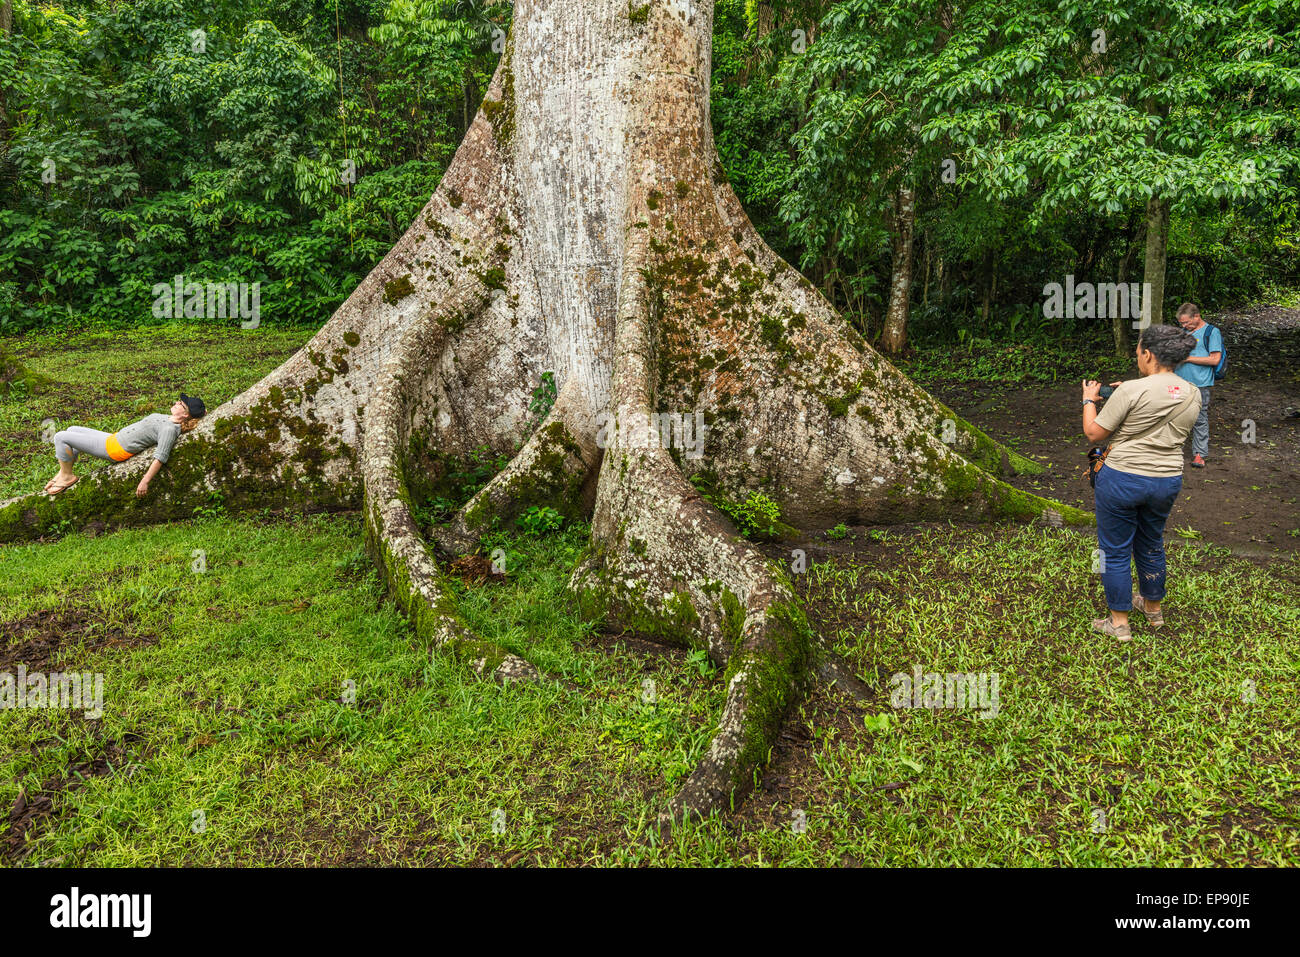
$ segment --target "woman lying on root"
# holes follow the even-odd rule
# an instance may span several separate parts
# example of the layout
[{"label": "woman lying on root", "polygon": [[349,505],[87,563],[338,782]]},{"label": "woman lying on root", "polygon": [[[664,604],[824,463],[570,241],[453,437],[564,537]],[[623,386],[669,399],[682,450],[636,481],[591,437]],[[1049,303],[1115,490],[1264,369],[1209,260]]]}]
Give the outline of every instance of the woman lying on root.
[{"label": "woman lying on root", "polygon": [[179,435],[196,427],[206,411],[203,400],[183,394],[173,405],[169,415],[151,414],[113,434],[79,426],[73,426],[54,435],[56,456],[59,462],[59,472],[45,485],[44,492],[52,496],[59,494],[78,481],[72,468],[81,452],[114,462],[124,461],[149,448],[154,447],[153,462],[137,486],[136,496],[145,496],[150,482],[166,462]]}]

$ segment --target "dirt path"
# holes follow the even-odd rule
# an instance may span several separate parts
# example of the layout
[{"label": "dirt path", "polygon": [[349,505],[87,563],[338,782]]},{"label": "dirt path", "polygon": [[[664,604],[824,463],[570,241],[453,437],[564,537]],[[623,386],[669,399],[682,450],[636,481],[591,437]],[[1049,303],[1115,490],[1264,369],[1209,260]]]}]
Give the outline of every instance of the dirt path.
[{"label": "dirt path", "polygon": [[[1168,522],[1168,536],[1175,537],[1180,529],[1194,528],[1205,540],[1228,547],[1237,555],[1259,560],[1300,550],[1300,309],[1261,307],[1206,318],[1224,332],[1229,355],[1228,376],[1214,388],[1210,410],[1211,452],[1206,469],[1184,469],[1184,489]],[[939,380],[925,384],[965,418],[1022,452],[1051,465],[1046,475],[1014,479],[1015,485],[1092,510],[1092,492],[1082,475],[1089,443],[1081,436],[1079,384],[1049,386]],[[1255,444],[1242,442],[1246,419],[1255,422]]]}]

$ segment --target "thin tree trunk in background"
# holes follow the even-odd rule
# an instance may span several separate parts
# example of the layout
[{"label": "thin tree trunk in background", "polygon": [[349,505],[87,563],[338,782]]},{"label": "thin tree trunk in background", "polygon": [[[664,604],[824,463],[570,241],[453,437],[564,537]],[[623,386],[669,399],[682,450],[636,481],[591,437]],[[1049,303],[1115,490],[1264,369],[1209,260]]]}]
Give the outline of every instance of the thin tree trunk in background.
[{"label": "thin tree trunk in background", "polygon": [[835,291],[836,278],[838,272],[836,259],[831,254],[825,254],[821,257],[818,267],[821,277],[821,290],[824,297],[833,304],[836,300]]},{"label": "thin tree trunk in background", "polygon": [[462,130],[467,132],[470,124],[469,102],[470,98],[470,88],[471,79],[467,73],[463,80],[462,117],[463,121]]},{"label": "thin tree trunk in background", "polygon": [[912,188],[904,186],[896,193],[891,221],[893,244],[892,271],[890,300],[880,341],[883,352],[896,356],[905,348],[907,340],[907,326],[910,309],[910,293],[913,251],[913,237],[915,218],[915,192]]},{"label": "thin tree trunk in background", "polygon": [[[1118,275],[1118,282],[1122,290],[1126,288],[1132,269],[1132,264],[1136,246],[1133,235],[1133,220],[1131,214],[1123,234],[1124,238],[1123,255],[1120,261]],[[1120,310],[1115,310],[1112,319],[1112,326],[1116,355],[1121,358],[1129,356],[1131,347],[1129,329],[1131,318],[1125,319],[1120,316]]]},{"label": "thin tree trunk in background", "polygon": [[[1167,263],[1167,245],[1169,222],[1169,208],[1167,199],[1153,195],[1147,203],[1145,231],[1146,238],[1143,281],[1149,285],[1150,294],[1142,296],[1142,327],[1162,323],[1165,279]],[[1159,118],[1162,124],[1169,112],[1168,106],[1157,105],[1154,101],[1147,101],[1148,114]],[[1148,147],[1155,147],[1157,139],[1157,128],[1151,128],[1144,139]]]},{"label": "thin tree trunk in background", "polygon": [[991,317],[992,309],[996,307],[997,295],[998,271],[998,262],[995,257],[992,262],[992,269],[989,299],[989,306],[986,317],[986,326]]},{"label": "thin tree trunk in background", "polygon": [[932,251],[927,234],[923,234],[923,243],[925,250],[925,271],[923,283],[923,307],[928,307],[928,293],[931,273]]},{"label": "thin tree trunk in background", "polygon": [[[13,15],[11,0],[3,0],[0,4],[0,35],[9,36],[12,32]],[[7,130],[7,114],[5,90],[4,86],[0,84],[0,131]]]},{"label": "thin tree trunk in background", "polygon": [[1147,203],[1144,282],[1149,283],[1149,295],[1144,295],[1142,305],[1142,326],[1161,324],[1162,318],[1167,257],[1167,245],[1169,222],[1169,206],[1167,201],[1153,196]]},{"label": "thin tree trunk in background", "polygon": [[992,296],[993,274],[993,253],[991,249],[986,252],[983,272],[984,278],[984,291],[981,309],[982,331],[987,335]]}]

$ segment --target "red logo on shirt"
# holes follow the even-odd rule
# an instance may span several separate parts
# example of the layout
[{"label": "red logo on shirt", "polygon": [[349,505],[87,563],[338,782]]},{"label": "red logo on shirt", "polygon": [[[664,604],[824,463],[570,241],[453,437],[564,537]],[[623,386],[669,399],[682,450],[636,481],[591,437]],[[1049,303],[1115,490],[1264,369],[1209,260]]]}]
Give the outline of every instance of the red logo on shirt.
[{"label": "red logo on shirt", "polygon": [[1167,387],[1168,392],[1172,397],[1177,397],[1181,396],[1182,386],[1178,384],[1172,384]]}]

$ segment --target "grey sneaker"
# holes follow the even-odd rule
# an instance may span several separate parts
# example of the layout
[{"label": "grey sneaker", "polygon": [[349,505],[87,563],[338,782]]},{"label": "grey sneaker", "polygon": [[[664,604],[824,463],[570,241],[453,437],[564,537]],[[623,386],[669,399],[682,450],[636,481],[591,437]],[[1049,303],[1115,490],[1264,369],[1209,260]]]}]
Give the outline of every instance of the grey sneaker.
[{"label": "grey sneaker", "polygon": [[1162,609],[1154,611],[1148,610],[1148,606],[1146,601],[1140,594],[1134,594],[1132,600],[1134,609],[1140,611],[1146,618],[1149,624],[1154,628],[1160,628],[1165,624]]},{"label": "grey sneaker", "polygon": [[1121,642],[1131,641],[1131,628],[1127,625],[1116,625],[1109,616],[1091,621],[1091,629],[1114,638]]}]

